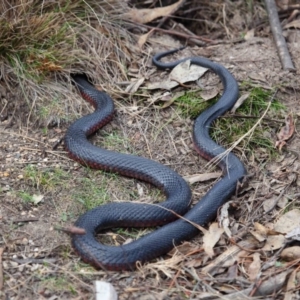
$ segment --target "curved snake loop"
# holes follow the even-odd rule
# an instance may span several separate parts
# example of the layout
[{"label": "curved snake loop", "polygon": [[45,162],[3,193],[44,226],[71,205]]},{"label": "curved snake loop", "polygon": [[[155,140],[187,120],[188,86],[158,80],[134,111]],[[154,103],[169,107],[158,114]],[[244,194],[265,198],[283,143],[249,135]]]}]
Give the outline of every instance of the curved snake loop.
[{"label": "curved snake loop", "polygon": [[[189,59],[190,63],[211,69],[219,76],[224,86],[223,94],[218,102],[200,114],[195,120],[193,134],[194,145],[199,154],[208,160],[219,157],[218,164],[223,169],[223,176],[192,209],[188,211],[191,195],[190,189],[186,182],[174,171],[154,161],[141,157],[112,152],[95,146],[88,141],[87,137],[106,124],[112,119],[114,108],[111,98],[105,93],[97,90],[83,76],[73,76],[74,81],[84,99],[91,103],[95,107],[95,112],[79,119],[72,124],[65,135],[65,145],[70,157],[84,165],[89,167],[117,173],[149,182],[163,191],[166,195],[166,201],[155,205],[132,203],[111,203],[100,206],[85,213],[76,221],[75,226],[85,229],[85,235],[73,234],[72,244],[77,254],[86,262],[91,264],[95,267],[110,270],[130,270],[136,268],[136,261],[145,262],[168,252],[176,245],[195,236],[199,230],[189,222],[203,226],[215,218],[219,207],[225,203],[236,190],[237,184],[245,176],[246,171],[240,160],[232,152],[222,158],[225,150],[210,138],[209,131],[213,121],[233,107],[238,97],[238,86],[236,80],[225,67],[202,57],[192,57],[169,63],[161,63],[160,59],[179,50],[179,49],[156,54],[153,58],[153,64],[162,69],[172,69],[181,62]],[[115,227],[141,227],[167,224],[135,241],[121,246],[110,246],[99,243],[95,238],[95,234],[100,230]],[[175,221],[173,212],[184,217]]]}]

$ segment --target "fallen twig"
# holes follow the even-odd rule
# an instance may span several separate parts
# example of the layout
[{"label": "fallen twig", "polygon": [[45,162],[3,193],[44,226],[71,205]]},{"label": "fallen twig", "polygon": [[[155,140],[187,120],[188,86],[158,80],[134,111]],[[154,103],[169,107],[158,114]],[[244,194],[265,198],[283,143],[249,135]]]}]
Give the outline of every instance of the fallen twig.
[{"label": "fallen twig", "polygon": [[158,31],[164,33],[180,37],[181,38],[187,39],[187,42],[194,40],[198,40],[208,44],[210,45],[227,44],[232,44],[239,43],[245,40],[243,39],[245,38],[239,38],[231,40],[214,40],[192,34],[185,34],[185,33],[174,30],[169,30],[150,26],[145,24],[135,23],[131,22],[139,27],[143,27],[154,31]]},{"label": "fallen twig", "polygon": [[269,16],[269,20],[271,28],[279,56],[281,60],[282,66],[284,70],[295,71],[295,68],[291,59],[287,46],[285,39],[283,36],[282,29],[279,18],[277,10],[275,1],[273,0],[265,0],[266,8]]},{"label": "fallen twig", "polygon": [[77,235],[82,235],[86,234],[86,231],[84,229],[74,226],[65,227],[59,226],[55,226],[54,229],[58,231],[62,231],[68,234],[72,235],[76,234]]},{"label": "fallen twig", "polygon": [[4,251],[4,248],[0,248],[0,292],[3,288],[3,277],[2,262],[2,255]]},{"label": "fallen twig", "polygon": [[12,220],[13,223],[17,223],[28,222],[34,222],[39,221],[39,218],[31,217],[27,217],[29,218],[21,218]]},{"label": "fallen twig", "polygon": [[196,36],[193,32],[186,28],[183,24],[175,22],[174,20],[171,20],[173,27],[172,25],[173,30],[176,26],[177,27],[182,30],[185,34],[187,34],[191,36],[192,37],[188,39],[188,42],[194,43],[195,45],[200,46],[205,46],[206,44],[206,43],[202,41],[197,39],[193,39],[192,36]]},{"label": "fallen twig", "polygon": [[188,40],[193,39],[199,40],[209,44],[215,44],[216,41],[206,38],[198,36],[195,36],[193,33],[192,35],[183,33],[175,30],[165,29],[159,28],[144,24],[136,23],[133,24],[137,25],[137,26],[146,28],[150,30],[162,32],[163,33],[172,35],[177,36],[181,38],[184,38]]}]

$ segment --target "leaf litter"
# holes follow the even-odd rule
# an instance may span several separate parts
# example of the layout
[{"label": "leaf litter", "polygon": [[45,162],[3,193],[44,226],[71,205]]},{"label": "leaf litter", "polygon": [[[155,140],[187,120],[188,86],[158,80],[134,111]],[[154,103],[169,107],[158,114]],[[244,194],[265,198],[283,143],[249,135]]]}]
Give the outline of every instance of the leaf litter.
[{"label": "leaf litter", "polygon": [[285,146],[287,141],[293,136],[295,129],[295,127],[292,114],[291,113],[287,115],[285,121],[285,126],[281,128],[281,129],[277,135],[277,140],[275,144],[275,146],[281,153],[283,146]]},{"label": "leaf litter", "polygon": [[[36,205],[25,205],[11,192],[12,187],[24,188],[24,179],[20,178],[23,164],[36,161],[41,168],[54,167],[57,163],[72,170],[72,174],[81,175],[85,172],[77,165],[66,160],[62,152],[62,161],[52,153],[48,153],[49,161],[43,161],[39,147],[35,151],[23,150],[26,143],[25,138],[27,134],[35,134],[43,144],[42,148],[49,148],[40,132],[23,132],[22,138],[13,139],[6,129],[6,135],[2,134],[0,151],[5,163],[1,163],[1,194],[4,204],[1,208],[1,218],[5,232],[11,235],[8,241],[9,252],[4,253],[3,269],[10,278],[3,284],[9,284],[11,291],[25,282],[28,287],[31,285],[39,289],[31,292],[33,296],[42,295],[49,297],[57,295],[73,297],[72,293],[44,290],[35,278],[44,274],[51,277],[55,274],[72,274],[71,280],[76,283],[76,296],[89,294],[90,278],[99,277],[112,281],[122,299],[139,299],[143,296],[158,298],[159,294],[167,291],[167,299],[178,299],[179,294],[186,298],[197,299],[207,296],[228,299],[246,299],[251,296],[272,297],[283,296],[280,290],[285,291],[285,297],[293,297],[297,291],[299,279],[297,249],[289,247],[288,242],[297,237],[299,224],[294,227],[289,224],[299,218],[297,214],[287,213],[297,209],[297,201],[299,197],[300,180],[289,180],[290,176],[299,171],[299,163],[291,158],[291,153],[283,150],[299,151],[299,142],[297,136],[282,148],[282,158],[276,161],[260,161],[254,156],[246,159],[247,169],[256,175],[250,182],[246,193],[242,191],[234,197],[226,210],[230,214],[219,212],[218,218],[224,220],[232,235],[218,233],[214,241],[209,241],[213,257],[212,259],[204,250],[203,238],[199,237],[178,247],[163,259],[144,265],[137,272],[121,274],[91,271],[88,266],[79,263],[77,257],[68,248],[69,242],[64,237],[52,235],[49,226],[50,222],[61,222],[53,212],[66,210],[62,203],[51,204],[57,196],[68,197],[63,192],[43,193],[44,199]],[[257,43],[252,39],[246,44],[215,47],[212,57],[227,62],[236,59],[241,70],[232,69],[240,81],[249,80],[247,73],[253,72],[261,73],[257,78],[268,78],[271,85],[281,82],[280,67],[273,44],[267,39],[260,39]],[[120,125],[128,137],[134,137],[137,133],[146,138],[146,143],[142,144],[142,138],[133,140],[137,150],[144,149],[152,136],[149,132],[138,129],[151,123],[156,124],[157,128],[165,126],[165,120],[171,116],[172,107],[168,107],[168,113],[163,112],[163,122],[157,122],[155,114],[149,114],[147,110],[140,110],[140,104],[133,104],[134,111],[140,112],[133,116],[118,103],[120,107],[118,121],[112,128]],[[172,152],[172,147],[168,147],[168,135],[189,121],[184,120],[179,126],[174,123],[166,127],[163,138],[158,137],[155,142],[165,147],[150,148],[151,155],[159,160],[164,155],[162,162],[172,165],[188,178],[199,171],[199,158],[192,150],[188,156]],[[32,224],[22,224],[22,231],[12,231],[8,220],[12,216],[19,216],[20,213],[28,215],[39,214],[47,220],[39,235],[34,235]],[[198,200],[209,188],[212,182],[207,182],[208,176],[200,186],[196,180],[193,185],[194,202]],[[288,89],[280,96],[294,109],[297,104],[292,98],[297,94]],[[283,205],[276,201],[265,210],[263,204],[267,198],[285,198]],[[112,184],[114,191],[111,195],[113,199],[121,199],[116,184]],[[56,258],[55,269],[45,260],[50,255]],[[146,185],[134,186],[143,195],[147,190]],[[18,259],[31,259],[30,263],[20,263],[14,260],[16,255]],[[13,239],[23,237],[24,231],[29,235],[19,243]],[[277,235],[279,242],[274,251],[274,242],[270,240]],[[132,89],[128,87],[128,92],[135,92],[143,79]],[[57,135],[49,128],[49,138],[54,139]],[[76,180],[68,191],[78,188]],[[185,139],[190,148],[191,145],[189,133]],[[70,259],[76,266],[76,272],[71,268]],[[242,49],[245,62],[239,60]],[[0,122],[1,128],[6,128],[7,122]],[[270,250],[263,252],[262,248],[267,245]],[[18,169],[12,166],[16,163],[20,163]],[[130,126],[125,126],[131,116]],[[298,85],[294,83],[290,83],[293,88]],[[44,244],[46,237],[48,235],[48,243]],[[284,133],[284,143],[288,134]],[[177,142],[175,137],[170,144]],[[35,276],[34,269],[40,274]],[[184,135],[184,129],[178,133]],[[255,59],[255,64],[248,64]],[[284,195],[279,195],[284,188]],[[32,189],[38,196],[37,189]],[[250,230],[257,231],[252,235]],[[50,237],[54,245],[49,243]],[[118,185],[123,183],[121,178]],[[18,282],[18,278],[25,279]]]},{"label": "leaf litter", "polygon": [[203,76],[208,69],[196,65],[192,65],[190,64],[190,60],[187,60],[175,66],[172,70],[168,75],[166,80],[156,82],[148,84],[147,87],[149,89],[164,89],[169,90],[185,83],[198,80],[201,76]]}]

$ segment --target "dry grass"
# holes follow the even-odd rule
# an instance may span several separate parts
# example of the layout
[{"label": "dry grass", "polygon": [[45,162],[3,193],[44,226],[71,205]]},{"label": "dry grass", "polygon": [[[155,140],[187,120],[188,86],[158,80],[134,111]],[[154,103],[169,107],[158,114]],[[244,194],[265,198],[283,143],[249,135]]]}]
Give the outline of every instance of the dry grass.
[{"label": "dry grass", "polygon": [[[0,64],[1,76],[7,88],[15,94],[19,94],[16,98],[25,101],[30,109],[27,119],[33,115],[35,119],[39,118],[48,123],[53,120],[54,114],[58,120],[66,118],[66,105],[60,105],[68,100],[69,107],[73,107],[69,75],[73,72],[84,72],[105,89],[109,89],[111,94],[117,94],[121,91],[115,83],[119,81],[124,81],[126,74],[125,69],[133,49],[131,45],[132,37],[122,26],[123,21],[119,17],[126,7],[122,1],[46,1],[42,3],[31,0],[18,0],[12,1],[0,0],[0,7],[1,13],[0,20],[1,31],[0,36]],[[11,103],[20,106],[24,103]]]}]

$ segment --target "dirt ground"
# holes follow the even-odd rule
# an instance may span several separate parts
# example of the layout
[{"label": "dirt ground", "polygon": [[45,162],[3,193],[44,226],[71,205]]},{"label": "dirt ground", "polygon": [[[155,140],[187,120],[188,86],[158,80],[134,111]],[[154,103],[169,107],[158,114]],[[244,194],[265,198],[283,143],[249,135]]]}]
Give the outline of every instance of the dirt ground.
[{"label": "dirt ground", "polygon": [[[239,291],[250,289],[252,296],[260,296],[259,287],[265,282],[272,282],[271,292],[262,299],[283,299],[291,274],[298,284],[290,290],[295,300],[300,298],[293,292],[299,289],[299,272],[293,273],[299,264],[299,260],[292,264],[278,258],[284,246],[268,250],[263,249],[264,240],[258,245],[258,238],[252,244],[251,251],[233,252],[227,264],[217,259],[235,246],[234,242],[251,242],[248,231],[257,228],[255,224],[271,228],[283,213],[299,207],[300,188],[298,151],[300,142],[297,119],[299,114],[300,34],[297,30],[289,32],[288,46],[297,71],[293,73],[282,70],[275,46],[271,38],[252,37],[247,41],[234,44],[221,44],[201,49],[185,49],[180,55],[204,55],[222,64],[232,72],[239,82],[249,81],[267,89],[278,87],[277,99],[287,107],[287,113],[291,112],[295,120],[296,130],[282,153],[271,159],[265,156],[261,149],[251,155],[247,155],[237,147],[236,152],[243,161],[250,175],[248,185],[232,200],[228,226],[232,235],[231,239],[224,233],[214,248],[214,255],[210,258],[203,249],[203,234],[171,253],[147,264],[134,272],[110,272],[103,270],[97,271],[80,261],[71,248],[69,236],[54,227],[71,225],[86,209],[106,201],[122,201],[131,200],[149,202],[163,196],[149,185],[138,181],[84,168],[68,158],[61,145],[54,151],[53,146],[62,138],[69,124],[63,124],[59,127],[47,128],[27,122],[28,112],[23,108],[13,114],[9,112],[9,105],[5,106],[5,100],[14,95],[1,87],[1,116],[8,116],[0,120],[0,225],[1,231],[0,246],[4,251],[2,258],[4,285],[4,299],[93,299],[93,280],[102,280],[112,283],[121,299],[229,299],[247,299],[235,294]],[[192,145],[192,120],[184,119],[173,106],[163,109],[149,103],[148,109],[139,109],[140,104],[133,97],[126,102],[118,102],[114,121],[92,138],[93,142],[106,148],[151,158],[171,167],[184,177],[215,170],[207,166],[205,161],[198,156]],[[110,242],[116,245],[131,236],[135,238],[147,231],[122,230],[105,233]],[[192,185],[193,201],[197,202],[213,184],[214,179]],[[282,123],[278,122],[266,134],[275,140]],[[145,72],[153,71],[149,80],[165,75],[150,65]],[[202,84],[217,84],[217,77],[207,80],[212,75],[205,75]],[[249,270],[255,268],[254,262],[260,263],[260,267],[254,279]],[[270,280],[277,275],[282,275],[280,286]],[[78,108],[78,115],[92,110],[86,106],[82,109]],[[83,103],[74,90],[74,97],[78,97],[78,107]],[[85,200],[85,193],[93,200]],[[296,240],[291,245],[298,245]]]}]

